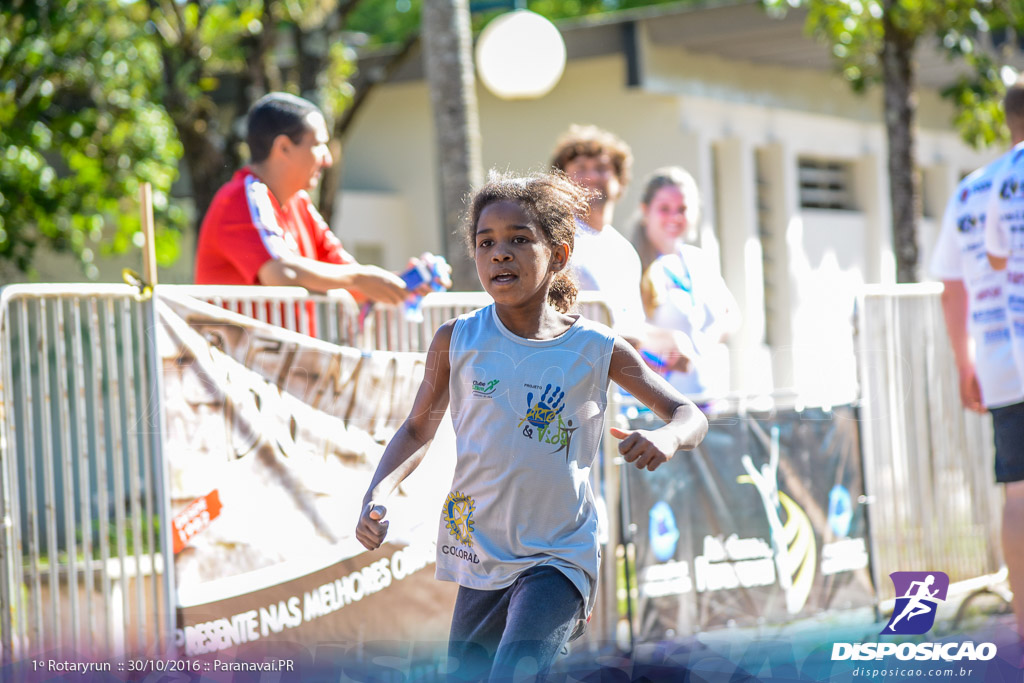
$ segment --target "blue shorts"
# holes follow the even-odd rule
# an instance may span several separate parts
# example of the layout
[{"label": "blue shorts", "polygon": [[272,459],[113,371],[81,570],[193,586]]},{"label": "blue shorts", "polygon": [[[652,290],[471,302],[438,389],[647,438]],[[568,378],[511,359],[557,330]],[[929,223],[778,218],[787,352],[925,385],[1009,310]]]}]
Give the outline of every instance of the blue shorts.
[{"label": "blue shorts", "polygon": [[993,421],[995,440],[995,465],[996,481],[1002,483],[1016,482],[1024,480],[1024,401],[1003,407],[990,409]]},{"label": "blue shorts", "polygon": [[571,635],[584,610],[583,597],[573,583],[555,567],[542,565],[525,570],[508,588],[493,590],[475,590],[463,586],[459,588],[451,628],[449,646],[450,666],[458,667],[449,673],[449,680],[512,679],[520,662],[525,659],[530,677],[542,678]]}]

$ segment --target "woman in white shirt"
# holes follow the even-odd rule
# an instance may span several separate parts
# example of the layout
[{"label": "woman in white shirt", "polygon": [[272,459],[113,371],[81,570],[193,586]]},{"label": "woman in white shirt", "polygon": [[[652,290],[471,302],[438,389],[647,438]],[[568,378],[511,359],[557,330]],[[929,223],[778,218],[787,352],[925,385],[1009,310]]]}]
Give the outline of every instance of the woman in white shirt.
[{"label": "woman in white shirt", "polygon": [[691,339],[695,353],[687,372],[667,371],[665,375],[669,382],[682,393],[704,402],[727,393],[729,386],[729,356],[724,341],[739,328],[740,316],[736,302],[721,276],[717,265],[699,248],[686,242],[697,230],[700,208],[700,195],[694,178],[681,167],[666,167],[656,171],[647,179],[640,206],[641,217],[633,237],[644,270],[642,289],[645,310],[651,325],[683,331]]}]

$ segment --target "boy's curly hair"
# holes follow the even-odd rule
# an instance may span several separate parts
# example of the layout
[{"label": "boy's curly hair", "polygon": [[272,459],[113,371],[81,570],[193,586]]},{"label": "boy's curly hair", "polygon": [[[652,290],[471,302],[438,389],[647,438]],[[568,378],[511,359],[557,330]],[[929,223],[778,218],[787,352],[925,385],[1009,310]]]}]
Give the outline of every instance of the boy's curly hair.
[{"label": "boy's curly hair", "polygon": [[[589,191],[573,182],[561,172],[535,173],[524,177],[490,170],[486,183],[471,196],[464,226],[464,239],[471,258],[475,251],[475,232],[480,215],[488,205],[501,201],[514,201],[537,223],[550,245],[568,244],[570,256],[574,246],[576,218],[585,216],[589,209]],[[559,272],[552,282],[548,294],[548,301],[560,312],[567,313],[574,304],[578,291],[568,268]]]},{"label": "boy's curly hair", "polygon": [[578,157],[597,157],[603,154],[608,154],[615,169],[618,180],[622,188],[630,183],[633,158],[629,145],[613,133],[593,125],[585,125],[573,124],[557,141],[552,156],[551,167],[564,172],[568,163]]}]

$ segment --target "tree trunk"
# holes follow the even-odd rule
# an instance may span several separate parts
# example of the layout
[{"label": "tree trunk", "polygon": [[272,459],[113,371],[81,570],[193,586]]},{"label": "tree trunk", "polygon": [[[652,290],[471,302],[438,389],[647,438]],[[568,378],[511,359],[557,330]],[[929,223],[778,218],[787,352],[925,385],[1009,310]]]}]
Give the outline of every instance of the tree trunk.
[{"label": "tree trunk", "polygon": [[[216,106],[209,97],[189,95],[188,89],[206,75],[205,62],[199,55],[197,47],[200,43],[197,36],[188,34],[183,21],[178,28],[181,33],[180,42],[173,44],[160,42],[164,90],[162,99],[165,110],[173,122],[183,149],[183,159],[189,173],[194,204],[194,229],[197,235],[204,216],[215,194],[222,185],[228,181],[239,163],[237,152],[238,137],[233,130],[216,131]],[[179,82],[183,74],[189,74],[185,83]]]},{"label": "tree trunk", "polygon": [[425,0],[422,9],[422,34],[426,74],[435,124],[441,191],[442,225],[442,243],[446,257],[452,265],[454,290],[480,289],[473,264],[468,258],[459,233],[467,195],[482,181],[479,125],[471,48],[471,30],[467,0]]},{"label": "tree trunk", "polygon": [[893,24],[893,14],[897,0],[884,0],[882,65],[883,69],[885,121],[888,145],[888,164],[893,238],[898,282],[916,282],[918,278],[917,206],[918,196],[917,179],[914,164],[916,97],[914,91],[913,38]]},{"label": "tree trunk", "polygon": [[191,179],[195,213],[194,229],[198,235],[200,225],[215,194],[229,179],[238,166],[227,161],[222,149],[212,142],[209,136],[196,130],[194,121],[179,121],[177,117],[173,117],[184,151],[184,157]]},{"label": "tree trunk", "polygon": [[336,39],[327,28],[322,26],[308,31],[296,24],[291,28],[294,39],[297,60],[295,77],[298,82],[300,96],[316,100],[319,87],[319,81],[327,66],[329,58],[327,53],[329,44]]}]

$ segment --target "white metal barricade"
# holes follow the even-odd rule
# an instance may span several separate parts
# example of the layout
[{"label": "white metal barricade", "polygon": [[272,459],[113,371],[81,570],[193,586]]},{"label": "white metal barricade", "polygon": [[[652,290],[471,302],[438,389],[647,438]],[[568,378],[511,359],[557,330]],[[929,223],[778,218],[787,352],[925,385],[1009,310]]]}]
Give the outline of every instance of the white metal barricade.
[{"label": "white metal barricade", "polygon": [[937,570],[946,572],[954,582],[997,572],[1002,565],[1000,538],[1002,493],[993,478],[994,445],[990,418],[963,410],[959,396],[958,379],[951,347],[945,331],[940,300],[942,285],[932,283],[868,288],[858,302],[858,348],[862,403],[861,426],[865,484],[871,503],[869,508],[873,565],[881,575],[875,577],[881,599],[893,598],[893,587],[883,574],[893,570]]},{"label": "white metal barricade", "polygon": [[[334,290],[322,295],[309,295],[304,289],[296,287],[263,287],[188,285],[162,285],[157,289],[172,295],[188,295],[262,321],[313,336],[328,342],[353,346],[366,350],[423,352],[427,350],[434,333],[446,321],[489,304],[493,300],[484,292],[437,292],[428,294],[423,298],[418,316],[407,314],[403,306],[359,305],[346,290]],[[578,311],[586,317],[610,325],[611,315],[607,305],[594,292],[581,292],[577,301]]]},{"label": "white metal barricade", "polygon": [[51,649],[89,654],[157,653],[168,640],[173,621],[171,602],[172,571],[163,560],[164,473],[161,467],[158,378],[155,374],[151,304],[137,299],[138,290],[125,285],[19,285],[0,288],[0,505],[3,527],[0,537],[0,639],[3,663]]},{"label": "white metal barricade", "polygon": [[170,295],[187,295],[252,318],[340,345],[359,346],[360,334],[359,327],[360,309],[354,298],[346,290],[335,290],[322,295],[310,295],[304,288],[296,287],[229,286],[198,285],[159,285],[157,289]]}]

